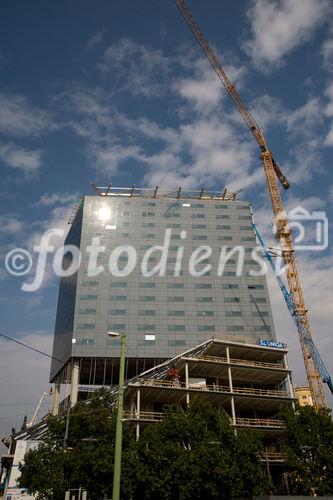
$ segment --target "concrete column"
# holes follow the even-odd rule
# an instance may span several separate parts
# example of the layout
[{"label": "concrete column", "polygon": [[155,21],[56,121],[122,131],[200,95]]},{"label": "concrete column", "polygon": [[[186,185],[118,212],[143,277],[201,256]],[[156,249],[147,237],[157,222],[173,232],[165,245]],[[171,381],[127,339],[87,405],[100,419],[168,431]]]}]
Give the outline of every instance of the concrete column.
[{"label": "concrete column", "polygon": [[[232,421],[235,426],[236,423],[236,416],[234,398],[232,394],[231,399],[231,405]],[[228,373],[229,389],[230,393],[233,393],[233,388],[232,375],[231,368],[232,367],[228,366]],[[226,350],[227,362],[230,363],[230,355],[229,348],[227,345]]]},{"label": "concrete column", "polygon": [[[295,397],[295,395],[291,378],[290,373],[288,373],[287,376],[287,380],[289,392],[291,397]],[[284,360],[284,365],[285,369],[288,369],[288,366],[287,355],[284,355],[283,362]],[[293,401],[292,406],[294,410],[295,408],[295,404]]]},{"label": "concrete column", "polygon": [[232,420],[233,424],[236,425],[236,414],[235,409],[234,398],[232,395],[231,400],[231,404]]},{"label": "concrete column", "polygon": [[285,369],[288,369],[288,365],[287,356],[286,353],[283,358],[284,366]]},{"label": "concrete column", "polygon": [[287,375],[288,390],[289,389],[290,396],[294,398],[295,396],[292,381],[291,383],[291,378],[289,372]]},{"label": "concrete column", "polygon": [[77,360],[73,360],[71,367],[71,380],[70,401],[70,406],[72,407],[77,403],[78,397],[79,374],[79,361]]},{"label": "concrete column", "polygon": [[136,438],[138,441],[140,434],[140,408],[141,400],[140,393],[140,389],[137,389],[137,392],[136,397],[137,395],[136,404],[136,416],[137,420],[136,427]]},{"label": "concrete column", "polygon": [[228,374],[229,386],[229,390],[232,394],[233,390],[233,385],[232,378],[231,369],[229,365],[228,370]]},{"label": "concrete column", "polygon": [[52,414],[55,416],[57,416],[59,412],[60,396],[60,384],[57,380],[55,383],[55,385],[53,391],[53,401]]},{"label": "concrete column", "polygon": [[230,353],[229,348],[230,347],[226,346],[226,354],[227,362],[230,363]]},{"label": "concrete column", "polygon": [[[187,390],[189,387],[189,375],[188,368],[188,364],[186,361],[185,368],[185,386]],[[186,402],[187,406],[189,405],[190,401],[190,395],[188,390],[186,393]]]}]

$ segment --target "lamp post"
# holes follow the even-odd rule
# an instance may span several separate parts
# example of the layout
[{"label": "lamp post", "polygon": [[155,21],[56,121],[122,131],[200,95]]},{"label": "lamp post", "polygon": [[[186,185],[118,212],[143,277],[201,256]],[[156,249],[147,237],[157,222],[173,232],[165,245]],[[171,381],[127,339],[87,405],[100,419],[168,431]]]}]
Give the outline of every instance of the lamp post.
[{"label": "lamp post", "polygon": [[120,500],[120,490],[121,468],[122,444],[123,412],[124,381],[125,367],[126,341],[126,333],[108,332],[108,336],[113,337],[120,337],[121,341],[120,363],[119,372],[118,404],[116,426],[115,446],[114,461],[113,487],[112,500]]}]

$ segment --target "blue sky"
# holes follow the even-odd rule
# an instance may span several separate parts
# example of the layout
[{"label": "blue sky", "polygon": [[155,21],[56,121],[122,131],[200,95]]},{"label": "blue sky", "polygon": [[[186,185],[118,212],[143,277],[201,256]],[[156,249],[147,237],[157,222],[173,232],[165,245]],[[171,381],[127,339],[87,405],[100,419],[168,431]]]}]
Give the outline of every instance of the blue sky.
[{"label": "blue sky", "polygon": [[[271,212],[265,181],[256,143],[240,118],[190,32],[172,0],[77,1],[27,2],[14,0],[0,5],[0,147],[1,189],[0,241],[2,297],[0,303],[3,332],[50,352],[56,307],[58,280],[47,274],[43,288],[32,295],[21,291],[22,279],[9,276],[3,265],[5,255],[15,244],[29,250],[48,227],[65,227],[78,196],[91,193],[89,183],[146,186],[158,184],[162,187],[175,188],[179,186],[212,189],[244,189],[243,198],[253,202],[258,224],[267,240],[271,240]],[[326,211],[330,222],[332,215],[333,185],[331,173],[333,138],[333,43],[332,4],[326,0],[251,0],[242,2],[189,0],[189,5],[206,36],[223,62],[229,76],[265,132],[276,159],[292,184],[292,190],[283,194],[288,211],[300,205],[309,210]],[[25,407],[15,405],[28,403],[28,411],[47,387],[49,361],[2,341],[0,429],[9,429],[13,420],[6,416],[25,413]],[[306,300],[309,305],[315,339],[331,369],[332,277],[332,257],[330,248],[322,252],[300,252],[299,259]],[[291,350],[290,361],[298,384],[304,381],[296,333],[273,279],[269,278],[275,322],[281,340],[286,340]]]}]

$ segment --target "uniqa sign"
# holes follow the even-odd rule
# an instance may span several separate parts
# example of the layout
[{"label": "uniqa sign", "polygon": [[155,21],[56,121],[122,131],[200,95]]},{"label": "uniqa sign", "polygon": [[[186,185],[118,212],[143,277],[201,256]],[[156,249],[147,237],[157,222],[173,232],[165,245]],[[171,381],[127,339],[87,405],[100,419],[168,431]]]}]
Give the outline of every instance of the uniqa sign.
[{"label": "uniqa sign", "polygon": [[259,346],[275,348],[285,348],[288,346],[284,343],[276,341],[272,341],[263,339],[259,339],[258,344]]}]

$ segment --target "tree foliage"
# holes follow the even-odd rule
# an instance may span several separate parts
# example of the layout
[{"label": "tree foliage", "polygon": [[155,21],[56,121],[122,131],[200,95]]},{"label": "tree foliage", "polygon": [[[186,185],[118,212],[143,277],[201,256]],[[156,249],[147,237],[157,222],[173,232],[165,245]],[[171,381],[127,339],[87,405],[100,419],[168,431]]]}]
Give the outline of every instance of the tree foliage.
[{"label": "tree foliage", "polygon": [[285,409],[282,413],[285,431],[282,443],[282,450],[286,457],[286,467],[289,472],[291,494],[295,494],[323,496],[333,494],[333,421],[329,410],[322,409],[318,412],[308,405],[303,407],[298,407],[295,412],[292,408]]},{"label": "tree foliage", "polygon": [[[104,494],[109,494],[112,482],[114,449],[115,424],[116,416],[111,410],[110,393],[104,389],[94,393],[89,401],[84,403],[78,403],[71,411],[69,419],[69,431],[66,449],[64,445],[64,440],[66,421],[65,417],[61,418],[50,416],[48,420],[48,430],[44,440],[35,450],[30,450],[25,457],[25,463],[21,467],[20,485],[27,487],[29,492],[39,495],[38,498],[51,498],[55,500],[63,500],[65,491],[69,489],[77,489],[81,487],[89,492],[89,497],[93,500],[103,498]],[[132,433],[125,425],[123,441],[125,450],[130,447],[133,440]]]},{"label": "tree foliage", "polygon": [[178,499],[184,500],[197,499],[231,498],[233,496],[251,497],[255,494],[265,493],[269,490],[267,476],[258,459],[258,454],[262,445],[256,432],[245,430],[238,431],[236,436],[230,424],[229,418],[225,412],[214,407],[201,398],[193,401],[186,411],[176,408],[170,408],[164,420],[152,426],[147,427],[139,440],[137,452],[140,467],[137,476],[137,492],[141,492],[141,498],[148,500],[163,499],[167,500]]},{"label": "tree foliage", "polygon": [[[204,399],[193,400],[188,409],[184,410],[178,407],[169,407],[163,421],[146,426],[137,442],[131,427],[125,423],[124,428],[122,466],[122,498],[137,500],[183,500],[207,498],[228,498],[235,496],[249,497],[269,491],[267,475],[258,458],[262,445],[258,436],[254,431],[238,430],[236,436],[225,411],[214,408]],[[108,391],[103,390],[95,393],[89,403],[80,403],[71,412],[67,450],[63,446],[66,419],[49,417],[47,436],[37,449],[29,451],[21,468],[20,485],[27,487],[30,493],[38,493],[40,498],[63,499],[65,490],[82,487],[88,491],[88,499],[101,499],[105,494],[111,497],[114,452],[115,414],[110,409],[110,397]]]}]

